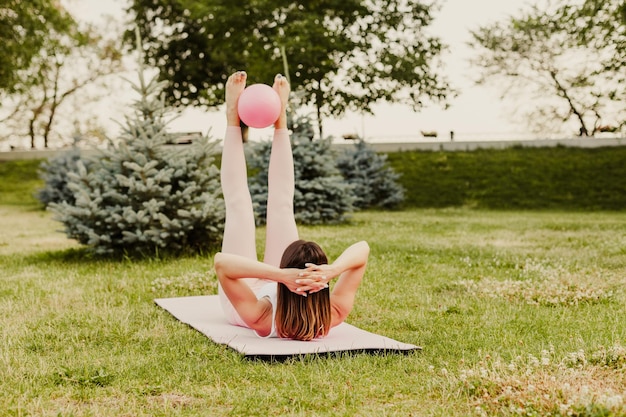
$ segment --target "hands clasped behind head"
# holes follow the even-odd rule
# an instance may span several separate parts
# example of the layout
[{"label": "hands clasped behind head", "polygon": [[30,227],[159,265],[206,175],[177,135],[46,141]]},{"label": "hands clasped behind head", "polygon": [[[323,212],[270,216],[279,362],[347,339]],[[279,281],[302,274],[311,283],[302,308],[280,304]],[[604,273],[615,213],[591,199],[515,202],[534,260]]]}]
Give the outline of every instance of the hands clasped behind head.
[{"label": "hands clasped behind head", "polygon": [[304,295],[307,293],[313,293],[329,287],[328,283],[330,280],[328,276],[324,272],[322,267],[311,263],[307,263],[305,268],[298,273],[298,279],[294,280],[297,285],[296,292]]}]

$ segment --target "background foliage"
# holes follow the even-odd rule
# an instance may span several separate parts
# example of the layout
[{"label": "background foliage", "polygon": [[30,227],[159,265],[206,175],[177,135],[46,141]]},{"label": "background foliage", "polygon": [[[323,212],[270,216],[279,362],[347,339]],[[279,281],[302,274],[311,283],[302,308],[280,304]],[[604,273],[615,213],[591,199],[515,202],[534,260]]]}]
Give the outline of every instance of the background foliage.
[{"label": "background foliage", "polygon": [[[132,112],[126,119],[121,136],[115,141],[110,141],[108,149],[98,150],[85,164],[79,159],[76,163],[76,170],[67,174],[67,188],[73,193],[73,201],[52,202],[49,206],[58,221],[63,223],[67,236],[81,243],[97,254],[124,254],[153,256],[161,252],[176,253],[206,250],[219,244],[222,237],[224,210],[219,183],[219,173],[213,162],[216,142],[205,137],[197,138],[191,146],[174,148],[166,146],[171,138],[166,129],[172,111],[164,102],[161,83],[154,78],[147,83],[140,68],[138,85],[133,86],[139,95]],[[66,169],[62,163],[60,169]]]},{"label": "background foliage", "polygon": [[356,199],[354,205],[360,209],[373,208],[380,208],[391,209],[399,206],[404,201],[404,190],[397,182],[400,175],[389,166],[387,160],[387,155],[378,153],[363,140],[358,140],[352,149],[347,149],[337,155],[336,163],[339,170],[348,183],[353,186]]},{"label": "background foliage", "polygon": [[76,21],[56,2],[51,2],[47,0],[32,0],[28,1],[14,0],[1,0],[0,5],[0,43],[1,47],[0,60],[0,98],[4,92],[11,93],[22,87],[24,83],[28,84],[28,79],[21,77],[20,71],[28,68],[33,60],[49,42],[50,38],[60,34],[76,37]]},{"label": "background foliage", "polygon": [[30,1],[0,0],[0,116],[0,141],[10,141],[12,146],[23,147],[28,140],[31,148],[67,145],[68,129],[87,134],[93,140],[102,135],[103,129],[88,107],[93,103],[110,95],[113,80],[111,75],[123,71],[124,65],[120,38],[110,20],[104,27],[77,21],[63,7],[62,2],[36,0]]},{"label": "background foliage", "polygon": [[[552,209],[575,210],[592,209],[623,210],[626,205],[626,147],[613,147],[586,149],[564,147],[548,148],[523,148],[518,147],[503,150],[485,149],[469,152],[422,152],[412,151],[388,153],[388,162],[400,176],[398,183],[406,190],[403,208],[431,207],[459,207],[463,206],[508,209]],[[5,179],[0,182],[0,203],[13,204],[21,192],[33,193],[43,184],[36,174],[41,160],[0,162],[0,176]],[[27,200],[32,207],[37,207],[37,201],[32,197]]]},{"label": "background foliage", "polygon": [[[339,223],[349,218],[350,213],[356,209],[397,207],[403,201],[403,190],[396,181],[399,176],[386,162],[386,155],[377,154],[365,141],[358,141],[352,149],[347,149],[342,152],[333,149],[330,140],[313,140],[314,135],[310,117],[306,116],[288,117],[289,128],[292,132],[291,136],[294,160],[295,180],[294,208],[296,220],[303,224],[326,224]],[[248,165],[253,175],[250,179],[250,187],[258,224],[265,224],[267,196],[267,173],[271,149],[271,142],[251,143],[248,149]]]},{"label": "background foliage", "polygon": [[479,69],[478,83],[498,83],[506,100],[520,103],[516,111],[528,120],[529,129],[536,132],[551,131],[566,126],[583,136],[593,136],[602,132],[626,132],[626,90],[623,86],[626,82],[626,63],[624,52],[626,44],[626,3],[622,0],[586,0],[581,3],[565,1],[539,3],[505,20],[489,24],[472,31],[472,45],[475,51],[469,61]]},{"label": "background foliage", "polygon": [[405,205],[409,207],[451,207],[465,206],[498,209],[564,209],[569,210],[596,209],[623,210],[626,205],[626,147],[614,147],[587,149],[562,147],[548,148],[522,148],[518,147],[502,150],[483,149],[471,152],[402,152],[389,154],[390,165],[402,175],[398,181],[407,190]]},{"label": "background foliage", "polygon": [[[312,141],[295,133],[292,137],[292,144],[295,174],[294,213],[297,222],[303,224],[325,224],[340,223],[348,219],[354,208],[353,204],[355,197],[353,189],[344,179],[336,166],[330,142],[326,140],[318,140]],[[255,208],[257,224],[265,224],[267,209],[267,172],[271,150],[271,142],[266,142],[255,143],[248,153],[248,168],[256,174],[250,178],[250,190]]]},{"label": "background foliage", "polygon": [[270,82],[276,73],[285,72],[284,56],[288,62],[290,82],[301,104],[311,104],[317,111],[317,116],[340,115],[346,110],[369,111],[372,104],[381,101],[405,103],[419,109],[426,103],[444,101],[450,90],[440,69],[440,54],[443,47],[438,39],[428,34],[427,27],[432,21],[433,6],[426,2],[414,0],[395,0],[380,2],[353,0],[331,0],[307,2],[286,2],[278,0],[264,0],[249,2],[225,2],[218,0],[133,0],[129,9],[147,44],[147,63],[160,69],[162,79],[168,81],[167,98],[175,103],[213,106],[221,103],[226,76],[237,70],[247,70],[250,82]]},{"label": "background foliage", "polygon": [[61,203],[64,201],[74,205],[75,197],[74,193],[68,186],[68,174],[78,172],[78,168],[79,160],[88,170],[91,162],[88,158],[81,158],[81,149],[75,145],[69,150],[65,151],[54,157],[50,158],[42,163],[39,170],[39,176],[44,182],[44,187],[37,191],[36,197],[45,207],[52,203]]}]

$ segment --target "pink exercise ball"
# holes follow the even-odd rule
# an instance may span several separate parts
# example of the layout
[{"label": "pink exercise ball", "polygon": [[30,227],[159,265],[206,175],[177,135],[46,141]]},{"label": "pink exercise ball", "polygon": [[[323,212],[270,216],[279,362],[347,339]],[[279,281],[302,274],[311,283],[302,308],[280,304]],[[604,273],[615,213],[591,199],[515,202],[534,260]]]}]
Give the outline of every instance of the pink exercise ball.
[{"label": "pink exercise ball", "polygon": [[238,111],[240,119],[249,127],[258,128],[265,128],[272,125],[279,118],[281,107],[281,101],[276,91],[271,87],[265,84],[253,84],[244,89],[239,98],[238,103]]}]

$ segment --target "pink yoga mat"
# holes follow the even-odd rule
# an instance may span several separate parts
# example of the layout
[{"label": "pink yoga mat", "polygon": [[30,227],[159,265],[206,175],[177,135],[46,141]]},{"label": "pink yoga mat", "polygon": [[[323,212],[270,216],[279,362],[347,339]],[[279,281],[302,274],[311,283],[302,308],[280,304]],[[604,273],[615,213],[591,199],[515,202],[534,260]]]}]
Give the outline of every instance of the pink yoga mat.
[{"label": "pink yoga mat", "polygon": [[237,351],[247,356],[271,357],[292,356],[311,354],[323,354],[342,351],[403,352],[422,349],[418,346],[400,342],[384,336],[365,331],[347,323],[334,327],[325,338],[312,341],[300,341],[276,338],[258,338],[251,329],[235,326],[227,323],[221,308],[219,298],[216,294],[210,296],[199,296],[155,299],[156,304],[170,313],[177,319],[202,333],[218,344],[224,344]]}]

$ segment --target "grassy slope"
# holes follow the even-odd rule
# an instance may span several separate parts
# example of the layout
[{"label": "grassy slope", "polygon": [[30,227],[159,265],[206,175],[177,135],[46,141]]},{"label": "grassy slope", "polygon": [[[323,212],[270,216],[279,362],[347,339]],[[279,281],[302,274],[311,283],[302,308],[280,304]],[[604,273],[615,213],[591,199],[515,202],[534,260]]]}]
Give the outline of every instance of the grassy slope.
[{"label": "grassy slope", "polygon": [[[401,152],[389,154],[388,160],[391,166],[402,175],[399,181],[407,189],[405,208],[452,207],[462,206],[497,209],[553,209],[576,210],[621,210],[626,207],[626,147],[587,149],[558,147],[554,148],[513,148],[502,150],[479,150],[471,152]],[[37,206],[37,202],[32,196],[41,183],[36,174],[40,161],[0,162],[0,204]]]},{"label": "grassy slope", "polygon": [[479,150],[471,152],[402,152],[389,154],[389,162],[402,176],[400,181],[407,191],[406,207],[437,207],[464,206],[503,209],[549,209],[584,210],[595,209],[620,210],[626,207],[626,147],[587,149],[557,147],[553,148],[514,148],[502,150]]},{"label": "grassy slope", "polygon": [[40,205],[34,197],[34,194],[38,188],[42,187],[43,183],[38,177],[37,170],[42,160],[18,160],[20,161],[0,162],[0,205],[14,205],[27,206],[32,208]]}]

